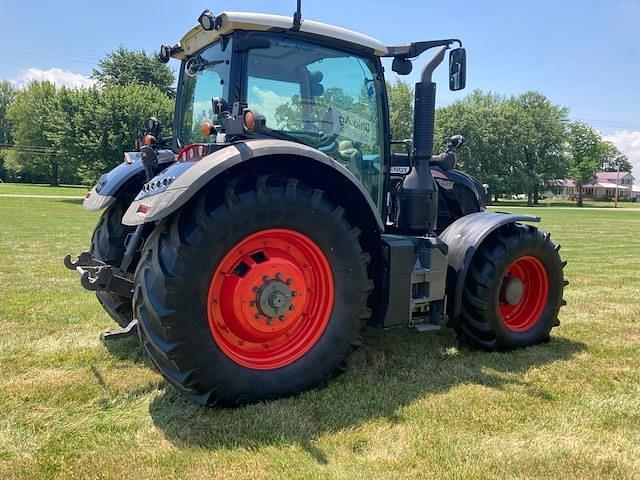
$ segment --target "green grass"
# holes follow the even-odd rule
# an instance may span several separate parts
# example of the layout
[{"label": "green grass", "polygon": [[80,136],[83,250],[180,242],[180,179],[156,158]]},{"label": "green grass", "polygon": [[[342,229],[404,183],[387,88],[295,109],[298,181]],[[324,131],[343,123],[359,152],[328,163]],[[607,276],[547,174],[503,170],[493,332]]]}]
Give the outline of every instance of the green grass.
[{"label": "green grass", "polygon": [[0,183],[0,195],[26,195],[49,196],[67,196],[84,197],[89,188],[85,186],[67,185],[54,187],[52,186],[41,184],[29,184],[7,183]]},{"label": "green grass", "polygon": [[62,267],[62,255],[86,248],[97,217],[83,211],[78,200],[3,198],[0,208],[0,479],[80,478],[346,478],[640,478],[640,211],[537,209],[569,263],[566,272],[571,281],[559,328],[554,330],[551,343],[507,354],[489,354],[459,348],[451,331],[417,334],[403,330],[366,332],[366,346],[353,355],[350,370],[324,388],[292,398],[235,409],[200,408],[179,396],[150,368],[135,339],[102,346],[97,333],[114,325],[91,294],[81,289],[76,275]]}]

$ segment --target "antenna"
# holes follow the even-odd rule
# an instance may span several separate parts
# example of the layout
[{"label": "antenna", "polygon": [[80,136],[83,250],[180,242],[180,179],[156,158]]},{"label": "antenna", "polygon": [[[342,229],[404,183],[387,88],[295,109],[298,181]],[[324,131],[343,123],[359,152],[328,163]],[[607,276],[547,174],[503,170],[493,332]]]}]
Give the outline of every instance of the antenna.
[{"label": "antenna", "polygon": [[293,17],[293,23],[292,30],[295,31],[299,31],[301,27],[302,23],[301,2],[301,0],[297,0],[297,9]]}]

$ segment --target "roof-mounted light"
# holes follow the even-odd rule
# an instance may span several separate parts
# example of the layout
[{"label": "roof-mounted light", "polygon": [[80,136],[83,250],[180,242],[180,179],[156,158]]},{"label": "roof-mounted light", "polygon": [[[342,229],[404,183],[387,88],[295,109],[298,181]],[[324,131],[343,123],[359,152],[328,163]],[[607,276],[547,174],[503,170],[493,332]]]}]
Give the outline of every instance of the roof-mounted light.
[{"label": "roof-mounted light", "polygon": [[158,57],[159,61],[163,63],[167,63],[170,61],[171,57],[172,49],[169,45],[163,45],[160,47],[160,51]]},{"label": "roof-mounted light", "polygon": [[204,11],[201,14],[198,19],[198,23],[202,26],[203,29],[207,31],[214,30],[216,27],[216,16],[208,9]]}]

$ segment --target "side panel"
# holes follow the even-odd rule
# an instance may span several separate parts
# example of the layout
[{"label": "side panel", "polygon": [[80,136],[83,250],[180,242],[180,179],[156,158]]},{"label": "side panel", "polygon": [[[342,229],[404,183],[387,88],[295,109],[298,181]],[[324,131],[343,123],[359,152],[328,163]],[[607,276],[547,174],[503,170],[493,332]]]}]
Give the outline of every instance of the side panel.
[{"label": "side panel", "polygon": [[[144,182],[144,169],[139,152],[128,152],[124,155],[132,163],[124,162],[107,173],[102,175],[94,187],[89,193],[85,199],[83,205],[86,210],[91,211],[97,211],[109,207],[117,198],[120,192],[127,184],[131,180],[137,176],[142,176],[141,182]],[[161,151],[158,155],[159,164],[168,164],[174,161],[175,155],[170,151]]]},{"label": "side panel", "polygon": [[438,237],[416,237],[396,235],[381,235],[381,244],[383,261],[382,284],[382,323],[378,325],[387,328],[399,326],[411,326],[417,323],[427,323],[439,324],[441,320],[442,307],[445,296],[445,281],[447,269],[447,247]]},{"label": "side panel", "polygon": [[447,281],[447,293],[448,299],[447,312],[450,318],[454,318],[460,316],[464,285],[469,266],[478,248],[482,242],[490,233],[507,224],[517,222],[539,222],[539,217],[482,211],[462,217],[453,223],[439,237],[449,246]]},{"label": "side panel", "polygon": [[164,171],[149,182],[128,209],[123,219],[124,225],[135,225],[160,220],[179,209],[202,188],[218,175],[237,165],[255,158],[283,155],[291,156],[301,162],[318,162],[338,173],[352,185],[362,195],[375,219],[379,231],[384,231],[384,225],[376,207],[368,193],[348,169],[330,157],[317,150],[307,146],[289,141],[268,139],[269,140],[252,140],[227,146],[196,162],[179,162]]}]

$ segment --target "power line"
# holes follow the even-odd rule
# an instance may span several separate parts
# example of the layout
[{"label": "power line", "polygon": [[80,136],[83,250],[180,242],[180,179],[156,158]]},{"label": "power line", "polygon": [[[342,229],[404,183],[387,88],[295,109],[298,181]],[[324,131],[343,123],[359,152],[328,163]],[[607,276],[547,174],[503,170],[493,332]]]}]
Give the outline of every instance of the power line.
[{"label": "power line", "polygon": [[36,154],[43,155],[60,156],[63,154],[54,148],[37,146],[27,145],[4,144],[0,144],[0,150],[12,150],[20,153],[36,155]]}]

